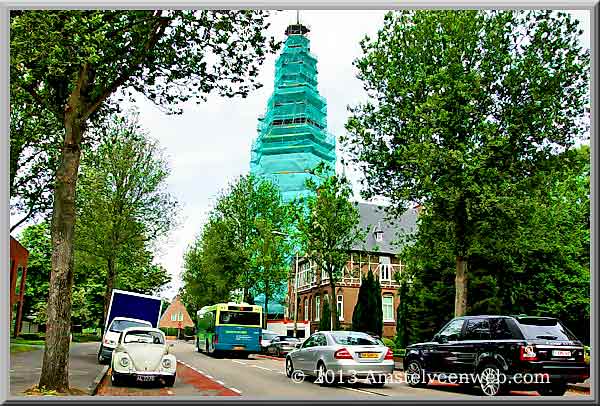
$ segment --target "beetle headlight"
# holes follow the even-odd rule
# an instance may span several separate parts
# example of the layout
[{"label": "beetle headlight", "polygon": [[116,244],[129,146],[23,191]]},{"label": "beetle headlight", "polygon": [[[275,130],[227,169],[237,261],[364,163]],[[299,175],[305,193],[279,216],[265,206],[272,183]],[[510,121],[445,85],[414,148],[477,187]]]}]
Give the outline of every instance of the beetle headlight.
[{"label": "beetle headlight", "polygon": [[163,367],[166,369],[170,369],[172,367],[172,363],[170,359],[166,358],[164,358],[162,362]]},{"label": "beetle headlight", "polygon": [[120,362],[120,365],[124,367],[128,367],[129,363],[129,359],[126,357],[122,357],[119,362]]}]

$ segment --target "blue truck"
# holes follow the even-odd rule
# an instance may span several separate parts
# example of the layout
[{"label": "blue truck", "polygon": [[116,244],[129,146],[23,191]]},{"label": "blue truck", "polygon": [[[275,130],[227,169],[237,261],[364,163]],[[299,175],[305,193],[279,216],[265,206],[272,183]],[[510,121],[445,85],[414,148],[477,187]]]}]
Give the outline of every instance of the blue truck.
[{"label": "blue truck", "polygon": [[158,327],[160,317],[162,301],[160,297],[119,290],[114,289],[112,293],[107,316],[105,321],[103,338],[98,353],[98,362],[102,364],[110,362],[113,351],[117,344],[120,333],[125,329],[131,327]]}]

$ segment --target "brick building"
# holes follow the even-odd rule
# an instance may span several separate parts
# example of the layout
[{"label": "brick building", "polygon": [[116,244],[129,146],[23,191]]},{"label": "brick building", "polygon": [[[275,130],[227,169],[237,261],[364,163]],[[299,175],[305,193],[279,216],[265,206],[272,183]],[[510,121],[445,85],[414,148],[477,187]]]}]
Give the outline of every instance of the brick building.
[{"label": "brick building", "polygon": [[[402,216],[391,221],[387,219],[383,208],[374,204],[359,203],[358,207],[360,214],[360,227],[368,230],[364,243],[357,244],[350,253],[350,259],[343,272],[341,280],[337,282],[335,298],[341,329],[351,328],[353,311],[357,302],[358,292],[363,278],[370,268],[379,279],[382,289],[382,300],[384,324],[383,337],[393,337],[396,332],[396,310],[399,303],[398,288],[394,275],[402,272],[403,266],[397,255],[399,248],[395,243],[403,235],[415,231],[418,208],[408,209]],[[317,272],[316,266],[302,257],[298,264],[297,291],[298,305],[298,321],[310,322],[312,334],[318,327],[324,301],[329,299],[330,287],[326,272]],[[288,285],[289,315],[294,315],[294,279]]]},{"label": "brick building", "polygon": [[180,301],[179,296],[176,296],[171,303],[167,308],[161,317],[159,324],[159,328],[174,328],[178,329],[178,337],[180,334],[182,329],[186,327],[194,327],[194,323],[186,309],[184,304]]},{"label": "brick building", "polygon": [[11,326],[14,320],[13,334],[15,337],[19,335],[21,329],[22,319],[22,313],[25,289],[25,285],[29,252],[15,239],[11,235],[10,240],[10,297],[11,319]]}]

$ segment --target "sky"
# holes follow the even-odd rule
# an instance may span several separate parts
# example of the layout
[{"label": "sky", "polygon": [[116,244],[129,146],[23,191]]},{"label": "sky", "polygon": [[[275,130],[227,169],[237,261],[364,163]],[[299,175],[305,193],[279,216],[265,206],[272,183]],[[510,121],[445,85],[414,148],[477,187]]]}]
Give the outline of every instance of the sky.
[{"label": "sky", "polygon": [[[273,90],[275,55],[270,55],[263,65],[258,79],[264,86],[244,99],[240,98],[232,99],[213,97],[200,104],[190,102],[183,104],[183,115],[166,115],[147,100],[141,99],[136,102],[141,124],[164,149],[171,168],[167,188],[180,203],[179,224],[162,243],[162,247],[157,253],[157,263],[163,264],[174,280],[160,295],[170,299],[174,297],[181,286],[180,276],[183,269],[183,256],[188,246],[193,243],[214,203],[217,194],[238,176],[249,172],[250,152],[251,145],[257,134],[256,129],[258,115],[265,113],[266,103]],[[318,90],[328,103],[328,131],[339,138],[344,132],[344,125],[348,117],[347,106],[356,104],[365,99],[366,95],[352,63],[361,53],[359,42],[367,34],[373,39],[382,25],[385,11],[317,10],[300,11],[301,22],[310,28],[311,52],[318,58]],[[280,41],[285,39],[285,27],[296,20],[296,11],[287,10],[274,15],[271,20],[270,34]],[[574,16],[578,19],[584,32],[581,43],[589,48],[590,40],[590,19],[588,11],[573,11]],[[356,180],[359,176],[348,169],[351,178]],[[340,154],[338,143],[338,171]]]}]

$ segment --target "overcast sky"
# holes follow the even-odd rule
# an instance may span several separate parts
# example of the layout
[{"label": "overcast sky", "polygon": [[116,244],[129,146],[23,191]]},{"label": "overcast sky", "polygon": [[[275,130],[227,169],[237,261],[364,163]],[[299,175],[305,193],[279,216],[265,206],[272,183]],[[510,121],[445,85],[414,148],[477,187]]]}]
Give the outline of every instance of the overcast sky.
[{"label": "overcast sky", "polygon": [[[172,171],[168,181],[168,189],[181,204],[180,217],[181,225],[172,232],[157,256],[157,262],[163,264],[174,280],[162,294],[171,299],[181,286],[180,278],[185,250],[194,240],[201,228],[218,192],[236,177],[249,171],[250,152],[251,144],[256,136],[257,117],[264,113],[267,101],[273,90],[275,55],[271,55],[264,63],[259,79],[264,86],[245,99],[229,99],[214,97],[199,105],[193,102],[186,103],[182,116],[167,116],[146,100],[137,101],[141,123],[166,151]],[[301,21],[310,28],[311,52],[318,58],[318,89],[328,104],[328,130],[338,138],[344,131],[344,125],[348,116],[347,107],[365,99],[365,95],[352,63],[360,54],[359,42],[365,34],[374,37],[383,22],[384,11],[315,11],[301,11]],[[272,19],[271,33],[279,40],[285,40],[284,31],[288,24],[295,21],[296,11],[279,12]],[[575,14],[585,32],[581,42],[589,48],[589,12],[576,10]],[[340,154],[338,145],[338,169]]]}]

